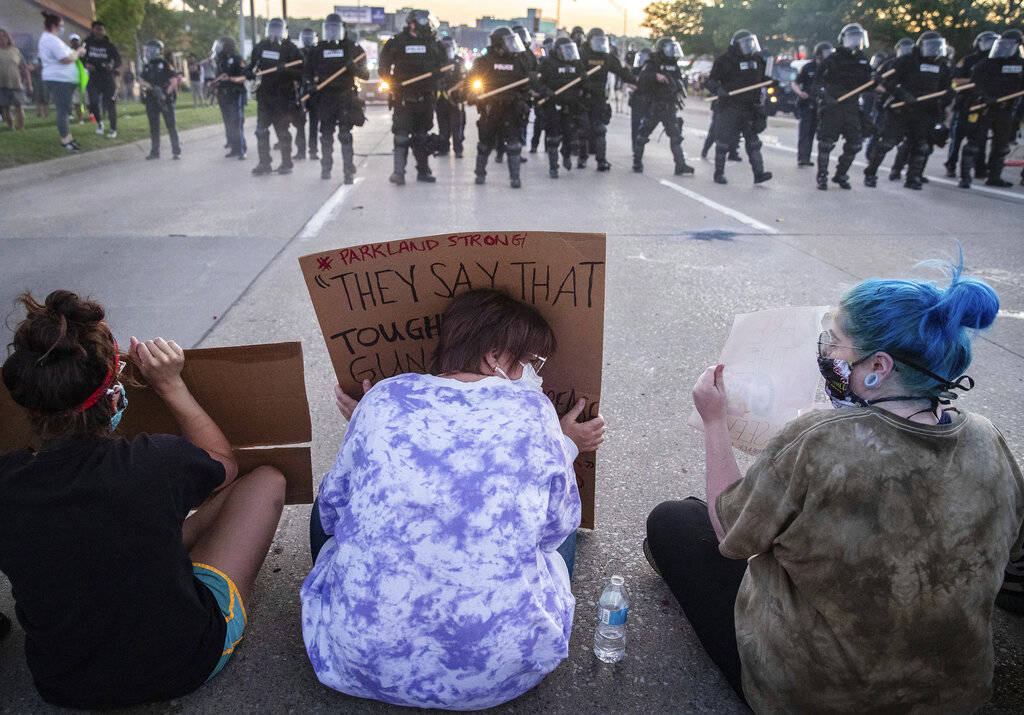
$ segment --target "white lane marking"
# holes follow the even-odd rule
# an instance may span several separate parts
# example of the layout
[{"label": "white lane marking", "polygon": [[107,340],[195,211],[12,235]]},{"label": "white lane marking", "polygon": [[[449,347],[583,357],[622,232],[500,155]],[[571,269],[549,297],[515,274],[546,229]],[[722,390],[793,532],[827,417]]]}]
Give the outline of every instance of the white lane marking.
[{"label": "white lane marking", "polygon": [[774,235],[780,233],[776,229],[740,212],[718,203],[698,193],[665,179],[661,179],[659,183],[707,206],[731,217],[755,229],[767,234]]},{"label": "white lane marking", "polygon": [[[1024,195],[1007,189],[1001,189],[980,185],[974,182],[970,190],[989,194],[1001,197],[1024,201]],[[784,145],[779,141],[777,136],[761,134],[762,143],[765,147],[793,154],[798,152],[797,148]],[[927,175],[930,180],[940,184],[952,186],[957,186],[958,182],[949,178],[932,175]],[[707,136],[707,130],[691,129],[687,131],[703,136]],[[861,160],[855,160],[853,166],[865,167],[867,163]]]},{"label": "white lane marking", "polygon": [[304,225],[299,234],[300,240],[307,240],[318,235],[325,224],[332,218],[334,213],[349,193],[363,178],[356,178],[353,184],[342,184]]},{"label": "white lane marking", "polygon": [[1019,311],[1019,312],[1000,310],[998,312],[998,316],[1024,320],[1024,311]]}]

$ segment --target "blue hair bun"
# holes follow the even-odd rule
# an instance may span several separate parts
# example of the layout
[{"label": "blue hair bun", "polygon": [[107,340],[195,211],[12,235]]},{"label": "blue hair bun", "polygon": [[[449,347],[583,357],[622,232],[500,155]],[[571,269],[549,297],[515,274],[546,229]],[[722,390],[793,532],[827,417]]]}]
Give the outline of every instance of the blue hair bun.
[{"label": "blue hair bun", "polygon": [[998,314],[1000,304],[996,292],[985,282],[972,278],[962,276],[962,254],[956,266],[946,263],[940,264],[949,276],[950,284],[946,289],[938,291],[938,300],[929,312],[940,318],[939,322],[953,330],[964,328],[979,330],[989,328]]}]

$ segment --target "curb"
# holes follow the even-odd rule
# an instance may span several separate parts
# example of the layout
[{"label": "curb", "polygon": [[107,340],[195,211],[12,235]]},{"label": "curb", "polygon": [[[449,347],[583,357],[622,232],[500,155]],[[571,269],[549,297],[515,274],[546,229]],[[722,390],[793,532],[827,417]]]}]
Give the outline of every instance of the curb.
[{"label": "curb", "polygon": [[[0,193],[29,185],[45,182],[58,177],[81,172],[94,168],[144,157],[150,150],[150,139],[144,139],[133,142],[102,149],[85,152],[0,170]],[[223,124],[217,124],[198,127],[180,132],[179,137],[183,145],[188,140],[209,138],[223,131]]]}]

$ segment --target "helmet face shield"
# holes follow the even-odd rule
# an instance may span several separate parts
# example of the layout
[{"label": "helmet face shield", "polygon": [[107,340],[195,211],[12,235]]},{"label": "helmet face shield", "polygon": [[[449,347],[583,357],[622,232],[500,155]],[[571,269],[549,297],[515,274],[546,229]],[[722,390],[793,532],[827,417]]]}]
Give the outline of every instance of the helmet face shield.
[{"label": "helmet face shield", "polygon": [[988,55],[990,59],[1000,59],[1013,57],[1016,54],[1020,54],[1020,44],[1016,39],[1012,38],[1001,37],[993,42]]},{"label": "helmet face shield", "polygon": [[316,43],[316,36],[314,30],[307,28],[300,31],[300,47],[307,48],[314,46]]},{"label": "helmet face shield", "polygon": [[895,56],[898,58],[908,55],[912,52],[914,45],[912,41],[908,40],[900,40],[895,47]]},{"label": "helmet face shield", "polygon": [[833,54],[834,50],[833,46],[827,43],[821,43],[814,49],[814,55],[816,59],[823,61]]},{"label": "helmet face shield", "polygon": [[508,52],[512,54],[517,54],[525,51],[525,47],[517,34],[511,33],[502,37],[502,47]]},{"label": "helmet face shield", "polygon": [[210,58],[214,61],[220,55],[223,50],[223,44],[221,40],[217,39],[212,43]]},{"label": "helmet face shield", "polygon": [[286,27],[285,22],[278,18],[274,18],[267,24],[267,37],[272,40],[276,41],[280,41],[284,39]]},{"label": "helmet face shield", "polygon": [[680,44],[674,40],[666,40],[658,42],[658,49],[661,54],[667,58],[678,59],[682,59],[682,52]]},{"label": "helmet face shield", "polygon": [[843,33],[842,42],[843,47],[852,51],[863,50],[869,46],[868,35],[867,31],[860,28],[852,28],[847,30]]},{"label": "helmet face shield", "polygon": [[650,59],[652,53],[647,47],[637,51],[634,58],[633,67],[638,70],[643,68],[643,67]]},{"label": "helmet face shield", "polygon": [[563,43],[558,43],[556,49],[558,57],[564,62],[580,61],[580,55],[578,46],[571,41]]},{"label": "helmet face shield", "polygon": [[454,60],[456,55],[456,46],[454,40],[450,38],[445,38],[441,43],[447,58],[450,61]]},{"label": "helmet face shield", "polygon": [[323,36],[325,41],[332,42],[338,42],[344,39],[344,31],[343,22],[331,20],[325,20],[323,27]]},{"label": "helmet face shield", "polygon": [[591,50],[596,53],[610,53],[610,44],[607,36],[603,35],[595,35],[589,39],[589,46]]},{"label": "helmet face shield", "polygon": [[512,28],[514,33],[520,38],[525,48],[530,46],[534,42],[530,33],[524,26],[516,26]]},{"label": "helmet face shield", "polygon": [[919,44],[921,56],[928,58],[932,58],[945,57],[946,53],[946,43],[945,38],[937,37],[935,38],[928,38],[921,40]]},{"label": "helmet face shield", "polygon": [[144,58],[148,61],[156,59],[162,55],[163,45],[158,41],[151,41],[146,43],[144,50]]},{"label": "helmet face shield", "polygon": [[988,53],[999,36],[993,32],[989,31],[980,34],[975,41],[975,48],[984,53]]},{"label": "helmet face shield", "polygon": [[749,56],[754,54],[760,52],[761,48],[758,39],[755,35],[749,35],[740,38],[734,42],[735,44],[741,54],[745,56]]}]

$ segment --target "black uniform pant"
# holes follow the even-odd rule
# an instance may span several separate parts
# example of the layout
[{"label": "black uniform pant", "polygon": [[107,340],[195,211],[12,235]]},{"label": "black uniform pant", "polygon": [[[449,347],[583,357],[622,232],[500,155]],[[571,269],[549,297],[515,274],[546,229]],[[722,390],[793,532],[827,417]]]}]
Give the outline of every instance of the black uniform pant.
[{"label": "black uniform pant", "polygon": [[293,105],[258,99],[256,134],[259,165],[267,166],[271,164],[270,128],[273,127],[278,141],[281,155],[281,167],[292,167],[291,147],[292,143],[289,128],[293,110]]},{"label": "black uniform pant", "polygon": [[682,147],[683,140],[681,123],[677,114],[677,107],[675,103],[670,101],[652,100],[642,118],[635,142],[634,153],[634,162],[639,162],[642,158],[645,146],[652,134],[661,124],[670,141],[670,149],[677,167],[685,163]]},{"label": "black uniform pant", "polygon": [[572,156],[585,156],[582,133],[583,127],[582,108],[577,104],[567,103],[559,106],[553,97],[538,107],[539,115],[537,121],[544,133],[545,146],[552,168],[557,168],[559,152],[566,161]]},{"label": "black uniform pant", "polygon": [[818,129],[818,114],[816,104],[809,102],[801,102],[798,106],[799,115],[798,136],[798,163],[810,163],[814,139]]},{"label": "black uniform pant", "polygon": [[315,96],[310,96],[306,103],[306,112],[308,128],[308,144],[311,157],[317,153],[317,149],[319,136],[319,98]]},{"label": "black uniform pant", "polygon": [[318,99],[320,136],[321,166],[329,170],[333,165],[333,141],[336,127],[341,150],[344,170],[347,175],[355,174],[352,127],[356,125],[353,120],[351,100],[343,94],[321,94]]},{"label": "black uniform pant", "polygon": [[[949,147],[947,151],[947,157],[946,166],[951,169],[955,167],[961,155],[961,149],[966,136],[967,129],[964,125],[966,121],[966,108],[961,106],[955,106],[951,114],[950,127]],[[962,104],[961,101],[956,104]]]},{"label": "black uniform pant", "polygon": [[902,141],[906,141],[908,156],[908,167],[907,182],[912,183],[920,180],[928,157],[932,151],[931,132],[936,120],[934,112],[927,108],[914,110],[908,107],[894,110],[887,110],[885,118],[885,127],[880,136],[878,142],[868,154],[868,165],[865,169],[865,175],[874,176],[888,152]]},{"label": "black uniform pant", "polygon": [[105,72],[96,72],[90,76],[87,86],[90,113],[94,116],[97,122],[102,122],[104,112],[107,117],[110,130],[115,132],[117,128],[116,95],[116,84],[112,74]]},{"label": "black uniform pant", "polygon": [[711,522],[707,503],[692,496],[684,500],[660,503],[647,518],[647,541],[658,570],[672,592],[712,661],[719,667],[738,696],[745,701],[742,685],[742,670],[736,637],[734,613],[736,597],[747,568],[745,559],[726,559],[719,551],[719,542]]},{"label": "black uniform pant", "polygon": [[392,132],[394,136],[394,148],[399,149],[411,147],[419,169],[426,169],[431,151],[429,134],[434,124],[435,102],[433,95],[415,95],[396,99],[393,110]]},{"label": "black uniform pant", "polygon": [[715,167],[716,173],[723,170],[726,155],[738,147],[739,137],[743,137],[745,149],[755,174],[760,174],[764,169],[761,151],[762,145],[759,135],[758,125],[762,122],[763,118],[758,107],[751,104],[723,104],[720,100],[718,114],[714,129],[716,150]]},{"label": "black uniform pant", "polygon": [[649,101],[641,100],[637,97],[635,91],[631,96],[630,102],[631,114],[631,148],[635,154],[637,147],[637,139],[642,121],[649,108]]},{"label": "black uniform pant", "polygon": [[[1014,113],[1011,105],[1004,103],[967,115],[964,124],[966,134],[961,163],[961,178],[970,178],[973,171],[985,163],[985,150],[986,140],[990,131],[992,135],[991,146],[987,166],[987,176],[989,180],[1000,180],[1009,150],[1009,144],[1015,133]],[[973,116],[975,121],[970,121]]]},{"label": "black uniform pant", "polygon": [[160,155],[160,120],[162,116],[167,129],[173,156],[181,153],[175,118],[175,102],[172,96],[161,102],[152,91],[146,95],[146,112],[149,124],[151,141],[151,154]]},{"label": "black uniform pant", "polygon": [[244,119],[244,108],[245,96],[244,92],[230,91],[220,91],[218,95],[218,101],[222,116],[229,148],[232,153],[239,154],[245,153],[245,144],[242,130]]},{"label": "black uniform pant", "polygon": [[[487,158],[492,150],[501,149],[511,157],[519,157],[522,149],[521,128],[522,115],[526,108],[517,102],[506,102],[498,103],[493,101],[479,108],[479,118],[477,123],[478,133],[477,175],[485,175]],[[510,161],[509,167],[511,172],[513,165]]]},{"label": "black uniform pant", "polygon": [[843,149],[836,168],[836,175],[845,176],[863,144],[863,127],[860,109],[856,100],[852,99],[844,102],[821,105],[819,112],[818,139],[818,175],[827,174],[830,154],[841,135],[844,141]]},{"label": "black uniform pant", "polygon": [[436,102],[436,114],[440,141],[446,149],[450,146],[458,153],[462,153],[464,144],[466,119],[466,115],[463,105],[453,101],[448,97],[439,97]]},{"label": "black uniform pant", "polygon": [[606,161],[606,143],[607,125],[611,117],[611,106],[603,97],[589,98],[585,104],[585,109],[583,115],[584,123],[585,153],[581,154],[581,160],[585,159],[588,154],[594,154],[599,162]]},{"label": "black uniform pant", "polygon": [[294,108],[291,118],[291,122],[295,129],[295,147],[297,155],[304,156],[307,148],[306,137],[306,109],[301,103]]}]

